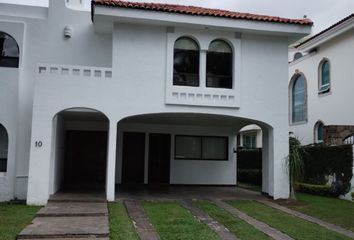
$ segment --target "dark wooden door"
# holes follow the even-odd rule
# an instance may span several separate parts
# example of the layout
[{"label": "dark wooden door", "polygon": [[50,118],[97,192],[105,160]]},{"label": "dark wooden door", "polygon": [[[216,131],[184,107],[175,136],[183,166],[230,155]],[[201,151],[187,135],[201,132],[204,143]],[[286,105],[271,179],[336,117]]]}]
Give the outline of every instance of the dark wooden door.
[{"label": "dark wooden door", "polygon": [[125,132],[123,138],[123,152],[122,175],[122,184],[144,184],[144,170],[145,148],[145,134],[143,133]]},{"label": "dark wooden door", "polygon": [[64,163],[64,184],[67,186],[72,186],[82,184],[86,186],[104,184],[106,177],[106,167],[107,145],[107,132],[99,131],[70,131],[66,131],[66,151]]},{"label": "dark wooden door", "polygon": [[149,139],[149,184],[169,184],[170,176],[170,150],[171,146],[170,141],[171,137],[170,134],[150,134]]}]

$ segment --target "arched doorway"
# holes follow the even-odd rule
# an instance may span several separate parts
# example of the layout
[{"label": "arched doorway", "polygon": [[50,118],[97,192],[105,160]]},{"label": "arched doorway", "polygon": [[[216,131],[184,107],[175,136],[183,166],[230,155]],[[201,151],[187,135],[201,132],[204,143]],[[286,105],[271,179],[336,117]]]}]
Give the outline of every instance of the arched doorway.
[{"label": "arched doorway", "polygon": [[241,128],[237,136],[238,140],[237,155],[237,178],[238,185],[242,187],[260,189],[262,185],[262,128],[255,124],[251,124]]},{"label": "arched doorway", "polygon": [[109,122],[108,118],[102,113],[96,110],[84,108],[73,108],[59,112],[53,119],[53,146],[52,163],[53,179],[51,192],[54,193],[59,190],[70,191],[104,191],[106,181],[107,149]]},{"label": "arched doorway", "polygon": [[8,147],[8,135],[7,131],[3,125],[1,123],[0,125],[0,172],[7,172]]}]

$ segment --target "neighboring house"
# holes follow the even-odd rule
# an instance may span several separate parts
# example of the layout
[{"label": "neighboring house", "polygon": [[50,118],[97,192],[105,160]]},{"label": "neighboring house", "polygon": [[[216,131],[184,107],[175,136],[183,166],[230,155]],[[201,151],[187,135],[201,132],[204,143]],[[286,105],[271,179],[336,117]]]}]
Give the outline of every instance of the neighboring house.
[{"label": "neighboring house", "polygon": [[263,191],[275,198],[287,198],[289,194],[288,177],[284,164],[288,151],[288,129],[287,82],[283,80],[288,76],[287,45],[310,33],[312,22],[306,19],[288,19],[177,5],[96,0],[92,1],[92,12],[83,11],[79,0],[50,0],[49,8],[0,4],[0,44],[2,51],[0,62],[0,148],[0,192],[2,201],[15,198],[26,199],[28,204],[45,204],[50,196],[61,189],[90,186],[106,192],[107,200],[115,200],[115,184],[170,184],[235,185],[237,181],[236,170],[236,136],[241,127],[255,123],[263,129]]},{"label": "neighboring house", "polygon": [[243,127],[239,132],[238,137],[238,146],[244,148],[251,149],[258,148],[262,148],[262,129],[258,126],[254,124]]},{"label": "neighboring house", "polygon": [[354,110],[353,101],[354,77],[354,69],[353,65],[354,59],[354,13],[319,33],[307,39],[296,46],[298,52],[294,54],[294,60],[289,65],[289,104],[290,130],[300,140],[303,145],[314,143],[319,143],[324,141],[329,144],[333,144],[354,143]]}]

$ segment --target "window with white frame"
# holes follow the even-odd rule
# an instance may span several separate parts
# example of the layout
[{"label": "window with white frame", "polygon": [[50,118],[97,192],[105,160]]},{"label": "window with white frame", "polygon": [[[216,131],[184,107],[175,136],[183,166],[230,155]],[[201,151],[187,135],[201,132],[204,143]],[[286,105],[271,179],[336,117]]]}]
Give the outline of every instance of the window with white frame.
[{"label": "window with white frame", "polygon": [[323,59],[325,60],[322,60],[319,66],[319,94],[325,93],[330,91],[330,64],[328,59]]},{"label": "window with white frame", "polygon": [[306,84],[304,76],[301,74],[297,74],[295,77],[294,81],[292,82],[291,93],[291,115],[292,123],[306,122],[307,118],[307,110],[306,89]]},{"label": "window with white frame", "polygon": [[316,143],[320,143],[323,142],[324,138],[324,124],[320,121],[318,121],[315,125],[314,129],[315,135],[315,141]]},{"label": "window with white frame", "polygon": [[19,48],[17,43],[15,39],[6,33],[2,32],[0,32],[0,67],[18,68],[19,66]]},{"label": "window with white frame", "polygon": [[184,160],[228,160],[228,137],[202,136],[195,136],[175,135],[175,159]]},{"label": "window with white frame", "polygon": [[215,40],[210,43],[209,48],[207,54],[206,79],[206,87],[221,88],[225,88],[232,89],[232,72],[233,58],[232,49],[228,43],[222,40]]},{"label": "window with white frame", "polygon": [[174,48],[174,55],[173,78],[173,85],[191,86],[195,87],[199,86],[199,55],[200,55],[199,51],[199,47],[196,41],[188,37],[180,37],[175,41]]},{"label": "window with white frame", "polygon": [[6,130],[4,126],[0,124],[0,172],[5,172],[7,171],[7,167],[8,149],[8,135]]},{"label": "window with white frame", "polygon": [[243,134],[242,140],[243,142],[243,147],[245,148],[252,149],[257,148],[256,139],[256,133],[246,133],[248,134]]}]

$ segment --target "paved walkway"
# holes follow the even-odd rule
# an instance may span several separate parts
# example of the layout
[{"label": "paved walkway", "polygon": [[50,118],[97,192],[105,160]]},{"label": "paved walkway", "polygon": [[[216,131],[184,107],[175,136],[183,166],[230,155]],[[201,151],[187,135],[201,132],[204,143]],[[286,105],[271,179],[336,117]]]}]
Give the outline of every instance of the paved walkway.
[{"label": "paved walkway", "polygon": [[319,219],[302,213],[285,207],[268,200],[258,200],[258,202],[262,203],[268,206],[286,213],[293,216],[300,218],[309,222],[317,224],[330,230],[346,236],[350,238],[354,239],[354,232],[352,232],[336,225],[329,223]]},{"label": "paved walkway", "polygon": [[265,234],[276,240],[291,240],[292,238],[276,229],[275,229],[264,223],[253,218],[242,212],[233,206],[230,205],[220,200],[213,200],[212,202],[217,206],[224,209],[233,215],[243,220],[257,229],[261,231]]},{"label": "paved walkway", "polygon": [[127,200],[123,202],[125,206],[129,215],[133,222],[140,239],[143,240],[160,240],[160,238],[157,232],[156,232],[144,210],[141,205],[139,201]]},{"label": "paved walkway", "polygon": [[78,194],[73,194],[67,198],[62,195],[52,197],[46,206],[41,209],[40,210],[30,225],[23,229],[17,237],[17,239],[41,239],[62,240],[71,238],[86,240],[96,239],[101,240],[109,240],[109,227],[107,203],[101,198],[97,196],[92,197]]},{"label": "paved walkway", "polygon": [[193,204],[192,200],[180,200],[179,203],[201,222],[205,224],[212,230],[216,233],[217,233],[220,238],[224,240],[237,240],[238,238],[233,234],[223,225],[218,222],[212,218],[206,213],[197,207]]},{"label": "paved walkway", "polygon": [[220,186],[216,187],[208,186],[144,186],[140,185],[132,186],[117,185],[116,190],[116,200],[162,200],[195,199],[225,199],[223,200],[236,199],[244,200],[266,199],[266,197],[257,192],[250,191],[235,187],[236,186]]}]

